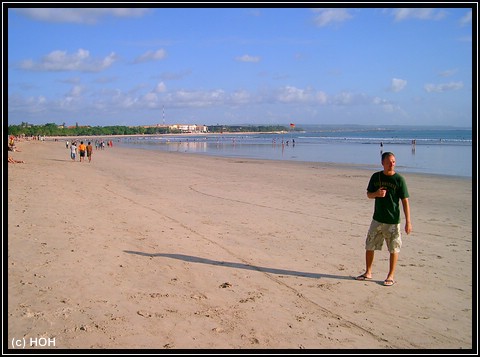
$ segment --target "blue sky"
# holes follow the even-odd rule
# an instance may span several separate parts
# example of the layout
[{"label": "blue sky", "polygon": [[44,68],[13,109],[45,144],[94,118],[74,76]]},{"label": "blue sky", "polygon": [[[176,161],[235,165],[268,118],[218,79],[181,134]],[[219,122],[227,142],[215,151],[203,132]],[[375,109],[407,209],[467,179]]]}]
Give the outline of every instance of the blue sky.
[{"label": "blue sky", "polygon": [[358,7],[324,8],[299,7],[249,8],[239,4],[237,8],[68,8],[4,8],[8,13],[8,124],[27,122],[33,124],[53,123],[71,125],[142,125],[187,123],[211,125],[260,124],[290,124],[443,125],[472,127],[472,8],[460,8],[364,8]]}]

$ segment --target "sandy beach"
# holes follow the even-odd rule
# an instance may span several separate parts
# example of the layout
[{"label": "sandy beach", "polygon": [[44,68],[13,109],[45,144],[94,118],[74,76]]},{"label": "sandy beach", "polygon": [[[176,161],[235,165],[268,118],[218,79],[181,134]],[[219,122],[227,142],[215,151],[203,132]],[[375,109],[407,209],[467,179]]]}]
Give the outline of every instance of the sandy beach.
[{"label": "sandy beach", "polygon": [[237,159],[126,149],[118,146],[94,151],[92,162],[72,162],[63,142],[22,141],[12,156],[26,163],[8,164],[8,256],[4,267],[8,266],[7,332],[9,349],[37,349],[41,347],[55,349],[142,349],[173,350],[235,349],[248,354],[252,349],[325,350],[391,349],[396,350],[466,350],[474,348],[472,298],[472,189],[472,179],[403,173],[409,188],[413,233],[404,235],[394,286],[382,286],[388,270],[388,254],[386,247],[375,255],[373,280],[362,282],[352,279],[365,270],[364,240],[372,217],[374,202],[366,197],[366,187],[372,171],[341,165]]}]

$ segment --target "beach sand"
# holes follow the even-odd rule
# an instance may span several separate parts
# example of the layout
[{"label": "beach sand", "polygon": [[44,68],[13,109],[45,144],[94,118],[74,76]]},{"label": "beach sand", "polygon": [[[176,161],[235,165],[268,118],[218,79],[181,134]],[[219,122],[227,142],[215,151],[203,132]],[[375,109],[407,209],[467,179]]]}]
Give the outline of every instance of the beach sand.
[{"label": "beach sand", "polygon": [[8,164],[8,279],[8,341],[9,349],[32,348],[77,349],[238,349],[245,353],[252,349],[469,349],[473,348],[472,274],[472,179],[410,174],[404,174],[409,188],[413,232],[408,236],[403,232],[404,218],[402,210],[403,245],[397,267],[395,286],[382,286],[388,270],[388,254],[386,247],[375,256],[373,281],[360,282],[352,278],[364,272],[364,240],[372,217],[374,201],[366,198],[366,186],[373,171],[340,165],[252,160],[126,149],[119,146],[94,151],[92,162],[72,162],[63,142],[23,141],[11,156],[26,163]]}]

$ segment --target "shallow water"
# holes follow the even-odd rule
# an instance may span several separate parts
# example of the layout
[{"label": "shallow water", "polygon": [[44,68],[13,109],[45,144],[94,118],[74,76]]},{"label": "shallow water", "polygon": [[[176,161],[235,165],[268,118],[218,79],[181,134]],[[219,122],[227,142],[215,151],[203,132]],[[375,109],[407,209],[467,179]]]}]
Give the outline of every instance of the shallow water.
[{"label": "shallow water", "polygon": [[[330,132],[270,134],[253,134],[249,135],[235,134],[187,135],[171,136],[167,135],[125,138],[120,141],[122,146],[152,150],[183,152],[228,157],[334,163],[362,165],[370,169],[382,169],[380,160],[382,152],[390,151],[395,153],[397,163],[396,172],[410,172],[468,177],[472,177],[472,142],[471,131],[438,131],[434,132],[428,131],[391,131],[387,132],[373,131]],[[412,138],[416,139],[416,144],[412,145]]]}]

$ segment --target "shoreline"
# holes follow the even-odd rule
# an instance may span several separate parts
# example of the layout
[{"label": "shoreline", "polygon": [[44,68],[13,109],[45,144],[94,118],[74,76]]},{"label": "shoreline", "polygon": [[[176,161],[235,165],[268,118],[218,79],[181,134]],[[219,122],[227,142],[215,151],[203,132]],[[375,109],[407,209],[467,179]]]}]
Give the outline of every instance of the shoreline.
[{"label": "shoreline", "polygon": [[403,174],[409,186],[413,233],[405,237],[397,269],[397,284],[392,287],[382,287],[388,263],[388,253],[384,250],[376,254],[373,281],[359,282],[352,279],[364,270],[364,239],[373,211],[373,202],[366,198],[365,191],[371,171],[344,165],[216,157],[170,152],[143,151],[115,146],[94,152],[91,163],[72,162],[63,142],[18,142],[19,151],[11,155],[25,164],[8,164],[8,339],[27,337],[55,338],[55,348],[212,349],[313,349],[463,350],[472,348],[472,179],[420,174]]},{"label": "shoreline", "polygon": [[[318,146],[308,142],[299,141],[294,151],[289,147],[287,139],[284,152],[282,138],[271,137],[272,142],[264,141],[258,133],[227,135],[212,133],[207,135],[186,134],[168,134],[99,136],[85,137],[80,136],[72,137],[47,137],[45,141],[60,141],[75,140],[92,141],[100,139],[110,141],[118,146],[135,149],[143,149],[163,151],[179,151],[186,153],[219,157],[238,157],[264,160],[287,161],[295,161],[308,163],[315,162],[365,167],[374,170],[377,166],[377,161],[372,159],[377,153],[374,149],[376,142],[367,143],[329,142],[322,143]],[[415,156],[415,149],[410,150],[411,145],[406,143],[394,143],[387,145],[386,151],[392,151],[399,155],[399,163],[397,167],[398,173],[420,173],[450,177],[472,178],[471,146],[456,145],[440,146],[426,144],[420,145]],[[433,157],[443,157],[448,161],[453,160],[452,164],[444,165]],[[218,142],[208,141],[213,138],[219,140],[231,138],[232,142]],[[275,150],[266,150],[269,144],[273,145],[271,149],[282,148],[281,154]],[[262,133],[270,138],[273,133]],[[165,146],[165,144],[175,144],[180,146]],[[251,139],[250,134],[254,134],[256,139]],[[243,138],[237,141],[236,137]]]},{"label": "shoreline", "polygon": [[[219,155],[188,152],[179,152],[155,150],[142,148],[126,147],[117,147],[119,150],[137,150],[159,152],[170,154],[174,154],[185,155],[195,157],[199,156],[223,159],[233,159],[260,162],[272,162],[281,163],[287,165],[298,165],[302,166],[309,165],[317,165],[321,167],[328,168],[348,170],[358,170],[367,171],[371,173],[382,170],[382,165],[345,163],[335,162],[300,161],[289,160],[270,158],[272,159],[260,158],[236,157],[232,157]],[[472,181],[472,177],[459,175],[434,173],[412,172],[398,172],[402,175],[411,175],[416,176],[438,178],[455,179],[468,181]]]},{"label": "shoreline", "polygon": [[259,134],[257,135],[266,134],[286,134],[291,133],[287,131],[283,132],[230,132],[216,133],[212,132],[202,133],[180,133],[158,134],[132,134],[98,135],[76,136],[46,136],[46,141],[54,141],[54,140],[78,138],[78,140],[92,138],[117,138],[140,137],[166,137],[189,136],[200,136],[207,135],[205,136],[220,135],[252,135]]},{"label": "shoreline", "polygon": [[[335,168],[341,168],[347,170],[352,169],[373,172],[382,170],[381,165],[363,164],[332,162],[302,161],[286,160],[271,158],[273,159],[240,157],[232,157],[219,155],[190,152],[177,152],[177,154],[195,157],[199,156],[217,158],[232,159],[258,161],[275,162],[287,164],[310,165],[318,164],[320,166]],[[434,173],[412,172],[398,172],[403,175],[428,176],[442,178],[457,179],[461,180],[472,181],[472,177],[468,176]],[[117,143],[115,149],[126,150],[139,150],[148,152],[150,151],[159,152],[171,154],[176,152],[172,152],[159,150],[158,151],[149,149],[120,146]],[[183,136],[186,134],[152,134],[152,136],[174,135],[175,136]],[[56,137],[47,137],[46,142],[55,142]],[[118,137],[137,137],[137,135],[115,135]],[[105,138],[110,136],[95,136],[95,138]],[[68,139],[77,138],[79,137],[68,137]],[[25,140],[34,142],[36,140]],[[269,135],[273,133],[265,133]],[[78,140],[82,140],[81,136]],[[409,143],[404,145],[409,146]],[[251,134],[256,134],[252,132]]]}]

